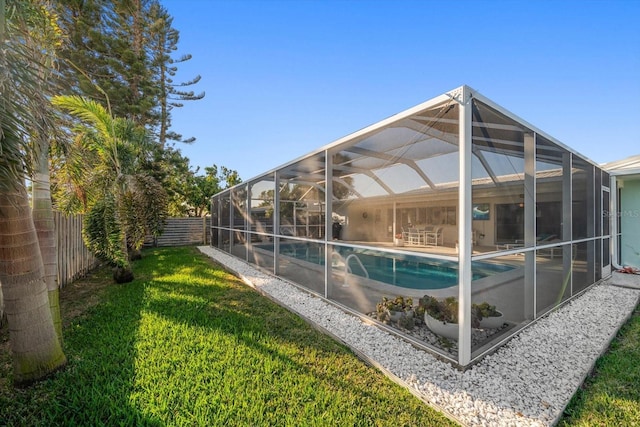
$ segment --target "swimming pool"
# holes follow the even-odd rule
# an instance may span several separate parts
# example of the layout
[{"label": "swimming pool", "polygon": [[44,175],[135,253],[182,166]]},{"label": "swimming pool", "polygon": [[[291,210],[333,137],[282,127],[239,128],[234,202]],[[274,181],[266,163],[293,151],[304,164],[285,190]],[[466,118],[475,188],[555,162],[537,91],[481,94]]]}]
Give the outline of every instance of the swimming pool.
[{"label": "swimming pool", "polygon": [[[352,274],[403,288],[418,290],[429,290],[449,288],[458,284],[458,263],[453,261],[437,260],[422,257],[400,254],[393,254],[375,250],[340,247],[333,247],[333,253],[331,257],[333,270],[337,272],[343,272],[347,270]],[[280,255],[322,266],[324,262],[324,245],[311,243],[297,242],[295,243],[280,243]],[[477,280],[497,274],[513,270],[514,266],[499,263],[474,261],[472,265],[472,279]],[[263,248],[272,250],[272,245]]]}]

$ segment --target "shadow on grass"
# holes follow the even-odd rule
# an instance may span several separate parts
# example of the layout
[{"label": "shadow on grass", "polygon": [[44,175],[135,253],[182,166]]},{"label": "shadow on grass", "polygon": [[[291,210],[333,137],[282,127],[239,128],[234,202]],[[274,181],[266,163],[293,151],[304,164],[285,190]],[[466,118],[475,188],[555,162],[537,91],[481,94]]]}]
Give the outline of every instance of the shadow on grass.
[{"label": "shadow on grass", "polygon": [[400,389],[378,371],[363,364],[347,348],[307,325],[302,319],[265,298],[220,268],[194,248],[147,250],[144,259],[135,263],[136,280],[130,284],[109,286],[98,304],[79,316],[65,322],[65,351],[69,359],[68,369],[28,390],[5,391],[0,384],[0,424],[17,425],[191,425],[197,424],[234,425],[454,425],[445,418],[429,409],[408,392]]},{"label": "shadow on grass", "polygon": [[75,319],[65,319],[65,352],[68,358],[68,367],[46,380],[25,389],[15,389],[9,385],[0,390],[0,425],[14,426],[111,425],[162,425],[159,421],[143,414],[130,404],[128,397],[132,391],[135,374],[134,361],[136,357],[135,345],[140,317],[139,308],[145,291],[138,280],[126,285],[113,285],[103,293],[105,300]]},{"label": "shadow on grass", "polygon": [[[208,362],[213,369],[228,372],[242,372],[242,363],[251,365],[254,370],[246,375],[263,376],[262,379],[245,380],[244,386],[259,386],[276,389],[283,384],[281,377],[296,375],[303,376],[308,383],[303,389],[309,387],[313,389],[308,395],[308,399],[313,399],[313,395],[320,390],[336,397],[350,393],[357,395],[358,400],[384,402],[385,398],[376,387],[375,381],[387,381],[389,386],[396,387],[375,369],[366,366],[346,347],[314,329],[296,315],[276,304],[245,285],[241,280],[215,269],[215,274],[204,274],[202,270],[212,269],[215,263],[199,254],[196,263],[204,263],[196,267],[198,284],[169,280],[177,272],[166,265],[155,266],[154,273],[158,274],[149,286],[144,310],[175,325],[187,325],[195,329],[205,329],[213,332],[212,336],[222,337],[219,348],[210,350],[218,354],[211,355]],[[390,414],[404,411],[408,408],[386,407],[381,409]],[[371,421],[379,419],[377,414],[358,413],[362,420],[372,415]],[[352,405],[347,396],[344,402],[333,402],[327,405]],[[348,410],[356,412],[360,409],[357,405]],[[196,351],[207,351],[206,345]],[[407,392],[408,399],[416,399]],[[297,397],[289,396],[294,402]],[[291,410],[305,411],[299,408]],[[239,395],[243,392],[236,390]]]}]

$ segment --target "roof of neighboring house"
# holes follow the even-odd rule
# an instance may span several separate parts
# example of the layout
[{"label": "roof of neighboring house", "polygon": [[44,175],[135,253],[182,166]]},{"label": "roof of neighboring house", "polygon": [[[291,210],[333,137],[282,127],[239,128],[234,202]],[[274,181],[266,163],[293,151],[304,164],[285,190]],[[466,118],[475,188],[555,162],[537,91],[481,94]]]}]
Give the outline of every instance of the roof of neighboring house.
[{"label": "roof of neighboring house", "polygon": [[613,175],[625,175],[640,174],[640,155],[634,155],[624,159],[616,161],[605,163],[600,166]]}]

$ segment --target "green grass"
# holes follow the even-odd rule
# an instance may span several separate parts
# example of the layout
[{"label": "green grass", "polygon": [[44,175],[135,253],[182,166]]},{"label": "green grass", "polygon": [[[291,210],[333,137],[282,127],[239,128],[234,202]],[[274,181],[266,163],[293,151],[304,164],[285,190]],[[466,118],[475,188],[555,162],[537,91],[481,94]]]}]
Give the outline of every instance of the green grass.
[{"label": "green grass", "polygon": [[631,319],[623,326],[607,351],[595,364],[594,370],[573,398],[565,411],[563,419],[559,422],[557,426],[623,426],[627,427],[640,426],[640,307],[636,307]]},{"label": "green grass", "polygon": [[[66,353],[69,359],[67,368],[48,379],[26,389],[13,389],[6,327],[0,331],[0,426],[124,425],[359,426],[438,426],[455,425],[376,370],[363,363],[346,348],[311,327],[294,315],[253,291],[191,248],[173,248],[146,251],[144,259],[135,264],[136,281],[126,285],[112,285],[109,270],[103,270],[64,288],[61,293]],[[597,361],[594,371],[570,403],[559,426],[640,426],[640,307],[623,327],[607,353]]]},{"label": "green grass", "polygon": [[64,288],[61,293],[64,324],[65,352],[69,360],[68,366],[48,379],[26,389],[13,389],[6,327],[0,333],[0,424],[9,426],[114,425],[337,426],[441,426],[456,425],[355,356],[350,350],[314,329],[296,316],[250,289],[192,248],[171,248],[146,251],[144,259],[135,263],[136,281],[125,285],[111,285],[108,271],[104,270]]}]

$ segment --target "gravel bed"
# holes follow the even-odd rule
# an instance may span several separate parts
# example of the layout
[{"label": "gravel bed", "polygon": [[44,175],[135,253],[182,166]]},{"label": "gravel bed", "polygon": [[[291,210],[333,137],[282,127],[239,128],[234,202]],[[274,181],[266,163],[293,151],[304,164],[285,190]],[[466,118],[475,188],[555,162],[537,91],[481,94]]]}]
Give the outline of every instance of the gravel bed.
[{"label": "gravel bed", "polygon": [[337,337],[355,351],[381,368],[422,399],[462,424],[472,426],[550,426],[556,423],[565,407],[592,367],[638,302],[640,290],[612,286],[607,282],[593,287],[581,296],[520,332],[506,344],[464,372],[438,359],[428,352],[416,348],[405,341],[357,318],[314,296],[284,281],[259,271],[248,264],[214,248],[203,246],[199,250],[238,274],[245,282],[313,322]]},{"label": "gravel bed", "polygon": [[[457,360],[458,356],[458,345],[457,341],[453,340],[444,339],[430,330],[423,321],[416,320],[415,326],[411,329],[407,329],[394,322],[388,321],[382,322],[401,331],[405,334],[425,343],[437,348],[449,354],[452,359]],[[505,323],[502,327],[491,329],[472,329],[471,336],[472,347],[477,345],[481,345],[494,336],[510,326]],[[373,319],[377,319],[377,312],[371,312],[366,314]]]}]

